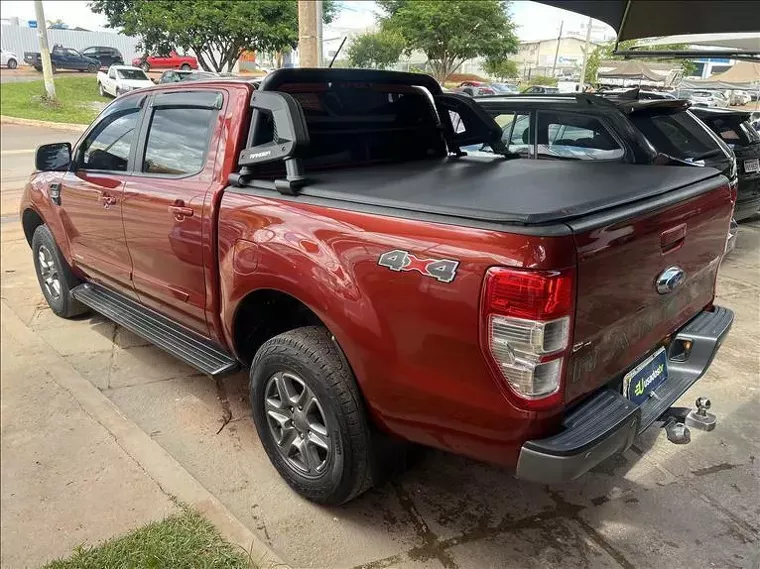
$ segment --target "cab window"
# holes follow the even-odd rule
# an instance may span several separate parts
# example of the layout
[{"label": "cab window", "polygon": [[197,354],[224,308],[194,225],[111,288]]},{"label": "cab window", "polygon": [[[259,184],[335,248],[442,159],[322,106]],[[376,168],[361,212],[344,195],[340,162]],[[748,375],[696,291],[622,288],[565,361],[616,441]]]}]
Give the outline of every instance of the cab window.
[{"label": "cab window", "polygon": [[137,125],[140,108],[130,108],[106,116],[88,135],[78,151],[77,169],[122,172],[127,170],[130,152],[136,136],[135,130]]},{"label": "cab window", "polygon": [[597,161],[622,159],[624,151],[607,127],[598,118],[581,114],[539,111],[538,116],[537,134],[538,138],[537,155],[541,157]]}]

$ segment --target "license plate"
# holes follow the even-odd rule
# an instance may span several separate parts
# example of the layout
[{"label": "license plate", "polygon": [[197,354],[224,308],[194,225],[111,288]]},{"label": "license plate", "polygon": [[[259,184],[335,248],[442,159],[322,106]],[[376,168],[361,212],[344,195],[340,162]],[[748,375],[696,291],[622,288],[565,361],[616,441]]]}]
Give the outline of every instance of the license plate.
[{"label": "license plate", "polygon": [[760,159],[754,159],[744,160],[744,168],[746,173],[755,172],[760,172]]},{"label": "license plate", "polygon": [[623,379],[623,395],[636,404],[641,405],[649,399],[651,393],[667,379],[667,354],[665,348],[662,347],[639,364],[625,375]]}]

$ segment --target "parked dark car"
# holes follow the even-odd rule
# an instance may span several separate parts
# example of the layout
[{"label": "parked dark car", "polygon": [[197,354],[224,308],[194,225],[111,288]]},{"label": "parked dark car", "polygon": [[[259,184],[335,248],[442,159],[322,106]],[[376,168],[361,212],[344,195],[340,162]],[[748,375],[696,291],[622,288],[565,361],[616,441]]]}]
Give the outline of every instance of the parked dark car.
[{"label": "parked dark car", "polygon": [[751,113],[742,111],[725,109],[701,108],[695,108],[691,111],[719,136],[735,154],[738,174],[738,193],[734,217],[738,221],[751,217],[760,212],[760,133],[754,129],[750,121]]},{"label": "parked dark car", "polygon": [[550,86],[537,85],[533,85],[524,89],[521,93],[530,94],[552,94],[559,93],[558,87]]},{"label": "parked dark car", "polygon": [[[54,72],[59,69],[66,69],[82,71],[87,71],[93,73],[99,69],[100,65],[100,60],[86,56],[74,49],[56,45],[51,52],[51,62]],[[38,71],[42,72],[42,64],[40,52],[24,52],[24,60],[27,64],[32,66]]]},{"label": "parked dark car", "polygon": [[172,83],[179,82],[184,80],[195,72],[188,70],[177,70],[171,69],[163,72],[157,83],[159,84]]},{"label": "parked dark car", "polygon": [[113,65],[124,65],[124,60],[122,54],[115,48],[103,46],[92,46],[85,48],[82,52],[83,56],[98,60],[100,62],[100,66],[107,68]]}]

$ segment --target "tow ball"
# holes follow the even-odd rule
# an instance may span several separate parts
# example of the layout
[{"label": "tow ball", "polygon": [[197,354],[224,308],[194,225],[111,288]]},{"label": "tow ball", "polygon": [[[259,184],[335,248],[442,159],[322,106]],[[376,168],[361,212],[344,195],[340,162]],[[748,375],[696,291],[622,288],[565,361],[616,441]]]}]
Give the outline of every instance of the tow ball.
[{"label": "tow ball", "polygon": [[663,422],[663,428],[665,428],[668,440],[675,444],[687,444],[691,441],[690,427],[705,431],[712,431],[716,425],[716,418],[714,414],[708,412],[711,406],[710,400],[705,397],[698,397],[695,403],[697,409],[695,410],[684,407],[671,407],[658,419]]}]

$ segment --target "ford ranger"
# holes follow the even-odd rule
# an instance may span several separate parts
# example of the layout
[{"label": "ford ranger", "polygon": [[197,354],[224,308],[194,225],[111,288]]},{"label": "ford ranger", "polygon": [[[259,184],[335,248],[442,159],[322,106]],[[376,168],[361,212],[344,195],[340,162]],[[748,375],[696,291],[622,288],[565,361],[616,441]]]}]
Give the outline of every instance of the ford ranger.
[{"label": "ford ranger", "polygon": [[[518,478],[547,484],[571,480],[631,445],[637,435],[658,420],[679,427],[683,443],[684,422],[709,429],[715,423],[704,402],[687,416],[670,408],[706,371],[732,324],[733,312],[714,305],[715,284],[735,200],[735,187],[715,169],[646,165],[517,160],[501,142],[501,129],[471,98],[445,92],[427,75],[365,70],[282,69],[267,75],[258,89],[244,80],[215,80],[162,85],[127,93],[110,103],[73,147],[66,143],[41,146],[21,203],[21,218],[42,290],[53,312],[66,318],[94,309],[212,377],[243,368],[250,370],[250,404],[261,443],[281,476],[300,494],[321,504],[342,504],[381,481],[410,441],[514,468]],[[467,156],[461,147],[489,143],[492,156]]]}]

